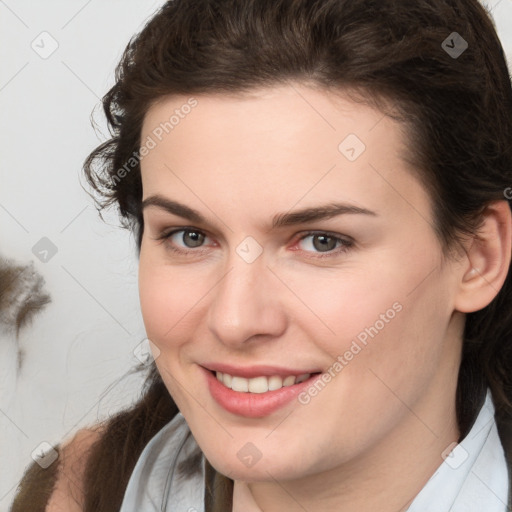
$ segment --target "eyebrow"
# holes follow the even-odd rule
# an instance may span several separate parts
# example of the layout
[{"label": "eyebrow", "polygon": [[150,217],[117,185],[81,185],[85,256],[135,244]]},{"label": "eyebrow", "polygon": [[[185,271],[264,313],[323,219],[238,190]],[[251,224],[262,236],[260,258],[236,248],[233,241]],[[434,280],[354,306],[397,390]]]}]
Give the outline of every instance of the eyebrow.
[{"label": "eyebrow", "polygon": [[[362,214],[372,216],[379,216],[376,212],[363,208],[348,204],[340,203],[329,203],[329,204],[306,208],[299,210],[277,214],[272,218],[272,229],[316,221],[333,217],[344,214]],[[148,197],[142,203],[142,210],[150,206],[157,207],[173,214],[197,223],[207,224],[208,220],[196,210],[178,202],[157,194]]]}]

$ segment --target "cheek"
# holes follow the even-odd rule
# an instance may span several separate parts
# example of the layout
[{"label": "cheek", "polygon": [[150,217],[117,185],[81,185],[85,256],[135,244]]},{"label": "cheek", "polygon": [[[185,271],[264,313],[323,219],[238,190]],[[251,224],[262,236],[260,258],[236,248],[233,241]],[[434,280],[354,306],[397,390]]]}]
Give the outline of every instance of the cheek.
[{"label": "cheek", "polygon": [[[201,323],[206,316],[207,300],[208,292],[214,287],[216,275],[208,271],[207,266],[202,269],[192,266],[173,266],[166,263],[162,255],[152,250],[140,251],[138,282],[141,311],[147,335],[150,340],[156,344],[164,356],[172,352],[177,353],[182,346],[197,338],[196,331],[201,328]],[[167,362],[178,362],[178,358],[166,357]]]},{"label": "cheek", "polygon": [[394,255],[389,255],[388,261],[379,260],[365,266],[365,271],[347,268],[343,273],[318,275],[306,282],[296,278],[293,288],[309,307],[299,321],[303,330],[309,332],[311,339],[331,358],[333,373],[346,375],[342,380],[349,393],[360,392],[362,387],[382,386],[376,376],[382,376],[387,384],[393,388],[408,382],[418,382],[425,379],[434,372],[444,349],[444,340],[451,312],[447,277],[435,271],[436,262],[422,251],[405,261]]},{"label": "cheek", "polygon": [[[309,331],[317,346],[330,356],[331,363],[329,367],[332,378],[322,390],[308,389],[303,397],[305,422],[330,410],[333,418],[332,424],[319,427],[325,440],[325,453],[332,452],[333,440],[339,450],[347,450],[343,439],[350,438],[353,446],[362,449],[389,429],[409,410],[402,404],[414,404],[425,391],[434,376],[447,357],[446,329],[450,318],[448,301],[441,278],[435,279],[411,292],[416,276],[410,271],[409,275],[404,271],[401,280],[385,276],[373,282],[373,287],[362,286],[363,280],[345,281],[344,287],[332,288],[328,298],[320,292],[309,296],[317,307],[315,311],[335,332],[313,337],[315,330],[310,327],[321,325],[311,314]],[[350,411],[350,422],[346,418],[346,411]]]},{"label": "cheek", "polygon": [[330,356],[332,371],[337,374],[343,372],[345,383],[352,382],[354,388],[352,392],[360,391],[361,380],[367,380],[368,368],[376,368],[391,361],[393,365],[399,366],[409,348],[406,342],[406,335],[404,331],[410,321],[410,304],[404,300],[404,295],[398,290],[389,286],[376,286],[371,290],[367,290],[360,279],[356,282],[346,282],[344,286],[332,291],[328,296],[318,296],[313,303],[316,308],[315,312],[322,320],[323,326],[318,322],[325,334],[319,336],[320,329],[315,329],[317,335],[310,329],[310,335],[317,346]]},{"label": "cheek", "polygon": [[169,393],[182,411],[188,411],[190,406],[188,395],[183,392],[181,369],[180,349],[196,324],[194,304],[198,301],[198,289],[187,284],[187,280],[182,271],[173,270],[168,266],[141,251],[139,262],[139,296],[142,315],[147,336],[158,348],[160,352],[155,361],[159,373]]},{"label": "cheek", "polygon": [[168,348],[167,340],[176,338],[178,327],[182,328],[181,318],[186,317],[187,311],[190,312],[193,304],[197,299],[196,287],[187,286],[182,272],[174,271],[160,261],[145,255],[141,252],[139,267],[139,296],[142,315],[148,338],[155,342],[161,350]]},{"label": "cheek", "polygon": [[[423,391],[443,363],[448,349],[445,340],[447,326],[450,318],[448,305],[446,300],[439,291],[439,287],[433,284],[409,294],[403,290],[376,290],[366,303],[364,308],[351,310],[352,316],[347,317],[347,336],[341,340],[336,355],[341,355],[343,391],[346,392],[346,397],[357,396],[360,405],[372,404],[371,409],[387,415],[386,408],[400,405],[394,393],[398,393],[405,403],[414,403]],[[366,413],[362,410],[356,416],[364,418]],[[344,325],[338,323],[340,331]]]},{"label": "cheek", "polygon": [[395,279],[391,268],[387,273],[375,272],[370,266],[360,268],[344,268],[340,271],[306,273],[289,276],[288,284],[302,303],[295,301],[298,312],[304,310],[302,314],[293,316],[311,335],[312,340],[323,340],[337,350],[337,355],[349,349],[350,341],[358,336],[364,341],[366,329],[375,325],[379,331],[387,328],[389,323],[393,322],[398,315],[404,300],[403,279]]},{"label": "cheek", "polygon": [[161,334],[167,323],[167,330],[172,325],[169,321],[170,319],[166,311],[173,311],[172,306],[169,302],[171,295],[169,292],[166,280],[159,279],[155,267],[150,264],[146,259],[141,256],[139,267],[139,296],[142,314],[148,338],[160,345],[160,340]]}]

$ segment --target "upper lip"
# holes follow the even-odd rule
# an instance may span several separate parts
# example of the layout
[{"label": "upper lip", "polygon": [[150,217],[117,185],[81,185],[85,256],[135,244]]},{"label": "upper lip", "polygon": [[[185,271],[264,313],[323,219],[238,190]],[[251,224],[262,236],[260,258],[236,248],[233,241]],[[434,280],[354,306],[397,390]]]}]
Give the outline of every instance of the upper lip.
[{"label": "upper lip", "polygon": [[271,365],[255,365],[248,367],[243,367],[222,363],[208,363],[201,366],[211,371],[216,371],[229,374],[233,376],[238,376],[246,378],[252,378],[260,376],[279,376],[284,377],[292,375],[297,376],[308,373],[310,374],[320,372],[322,371],[319,369],[301,369],[287,368]]}]

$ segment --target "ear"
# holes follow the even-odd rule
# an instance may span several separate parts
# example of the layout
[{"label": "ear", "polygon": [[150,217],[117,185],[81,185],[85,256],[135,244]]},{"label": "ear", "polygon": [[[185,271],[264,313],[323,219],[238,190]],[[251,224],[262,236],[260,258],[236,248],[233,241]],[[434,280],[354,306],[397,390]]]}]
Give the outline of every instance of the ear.
[{"label": "ear", "polygon": [[504,200],[490,202],[482,214],[482,223],[476,235],[470,240],[461,274],[458,293],[455,298],[454,309],[464,313],[468,313],[480,310],[487,306],[496,296],[505,282],[511,261],[512,231],[512,216],[508,202]]}]

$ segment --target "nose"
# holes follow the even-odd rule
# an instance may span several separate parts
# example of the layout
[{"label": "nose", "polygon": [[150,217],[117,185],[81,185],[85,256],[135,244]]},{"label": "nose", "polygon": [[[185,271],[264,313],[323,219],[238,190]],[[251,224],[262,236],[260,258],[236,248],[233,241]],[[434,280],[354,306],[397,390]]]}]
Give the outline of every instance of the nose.
[{"label": "nose", "polygon": [[207,316],[209,329],[220,342],[232,348],[240,348],[246,346],[249,341],[273,338],[282,335],[286,328],[286,316],[280,299],[283,286],[268,267],[262,255],[250,264],[245,261],[235,253],[230,260],[226,274],[212,291],[212,296]]}]

